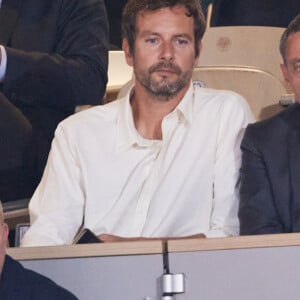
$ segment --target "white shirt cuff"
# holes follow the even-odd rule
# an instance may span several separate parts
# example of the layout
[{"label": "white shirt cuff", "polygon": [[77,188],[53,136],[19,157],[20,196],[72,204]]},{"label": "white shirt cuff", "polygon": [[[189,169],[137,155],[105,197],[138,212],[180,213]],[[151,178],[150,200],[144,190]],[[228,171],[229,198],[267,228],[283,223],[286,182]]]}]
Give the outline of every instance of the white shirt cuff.
[{"label": "white shirt cuff", "polygon": [[7,61],[7,56],[5,48],[1,45],[0,46],[1,55],[0,72],[0,81],[1,83],[4,79],[6,73]]}]

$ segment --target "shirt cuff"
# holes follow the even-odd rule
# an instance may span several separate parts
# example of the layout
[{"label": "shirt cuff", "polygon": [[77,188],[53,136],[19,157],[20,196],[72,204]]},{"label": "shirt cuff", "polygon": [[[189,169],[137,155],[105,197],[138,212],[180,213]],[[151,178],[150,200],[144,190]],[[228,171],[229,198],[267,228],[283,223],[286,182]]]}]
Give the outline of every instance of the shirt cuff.
[{"label": "shirt cuff", "polygon": [[1,45],[0,46],[1,55],[0,72],[0,82],[2,82],[4,80],[6,72],[7,62],[7,56],[5,48]]}]

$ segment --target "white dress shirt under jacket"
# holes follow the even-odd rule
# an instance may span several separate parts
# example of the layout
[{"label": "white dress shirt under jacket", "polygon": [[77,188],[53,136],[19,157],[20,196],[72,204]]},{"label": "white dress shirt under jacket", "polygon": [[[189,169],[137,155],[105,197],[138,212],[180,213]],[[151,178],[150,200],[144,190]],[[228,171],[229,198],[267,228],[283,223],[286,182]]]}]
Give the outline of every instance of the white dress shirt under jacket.
[{"label": "white dress shirt under jacket", "polygon": [[128,95],[123,99],[76,114],[61,123],[57,130],[43,178],[30,203],[30,215],[32,223],[23,240],[22,246],[70,244],[81,225],[92,230],[96,234],[108,233],[126,237],[177,237],[203,233],[209,237],[235,235],[239,234],[237,214],[238,201],[237,190],[241,155],[239,147],[243,131],[249,122],[254,120],[244,99],[235,93],[195,87],[191,84],[190,88],[176,109],[164,118],[162,124],[163,139],[159,141],[143,139],[135,129]]},{"label": "white dress shirt under jacket", "polygon": [[[1,56],[0,65],[0,82],[4,79],[6,71],[7,61],[7,56],[6,51],[3,45],[0,45]],[[3,0],[0,0],[0,8],[1,10],[2,1]]]}]

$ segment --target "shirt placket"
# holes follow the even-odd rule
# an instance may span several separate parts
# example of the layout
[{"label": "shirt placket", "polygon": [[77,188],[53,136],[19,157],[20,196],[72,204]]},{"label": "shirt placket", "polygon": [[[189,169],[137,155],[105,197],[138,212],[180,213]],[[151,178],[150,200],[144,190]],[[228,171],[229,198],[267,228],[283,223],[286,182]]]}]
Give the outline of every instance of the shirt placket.
[{"label": "shirt placket", "polygon": [[161,142],[155,142],[149,147],[152,155],[152,159],[145,170],[146,174],[145,175],[145,180],[140,192],[137,203],[135,211],[133,224],[132,229],[131,236],[141,236],[144,227],[147,220],[148,211],[151,203],[151,200],[159,184],[160,178],[160,174],[164,170],[161,170],[162,162],[164,159],[164,153],[171,136],[175,129],[178,127],[179,123],[177,112],[172,112],[171,114],[165,117],[162,123],[163,139]]},{"label": "shirt placket", "polygon": [[160,143],[150,146],[150,149],[152,158],[149,163],[145,171],[145,172],[149,174],[145,176],[146,178],[141,189],[137,203],[135,211],[134,218],[131,235],[134,236],[140,236],[141,233],[146,222],[148,212],[152,196],[155,189],[156,183],[158,179],[158,165],[157,160],[158,162],[161,147]]}]

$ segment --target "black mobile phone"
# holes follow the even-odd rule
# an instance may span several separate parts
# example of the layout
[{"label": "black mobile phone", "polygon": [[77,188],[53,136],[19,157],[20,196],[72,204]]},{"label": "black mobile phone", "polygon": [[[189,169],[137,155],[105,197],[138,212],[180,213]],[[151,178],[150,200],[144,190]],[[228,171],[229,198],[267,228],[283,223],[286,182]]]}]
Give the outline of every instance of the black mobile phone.
[{"label": "black mobile phone", "polygon": [[75,238],[73,244],[77,244],[94,243],[102,243],[102,241],[90,230],[86,228],[79,232],[79,233]]}]

